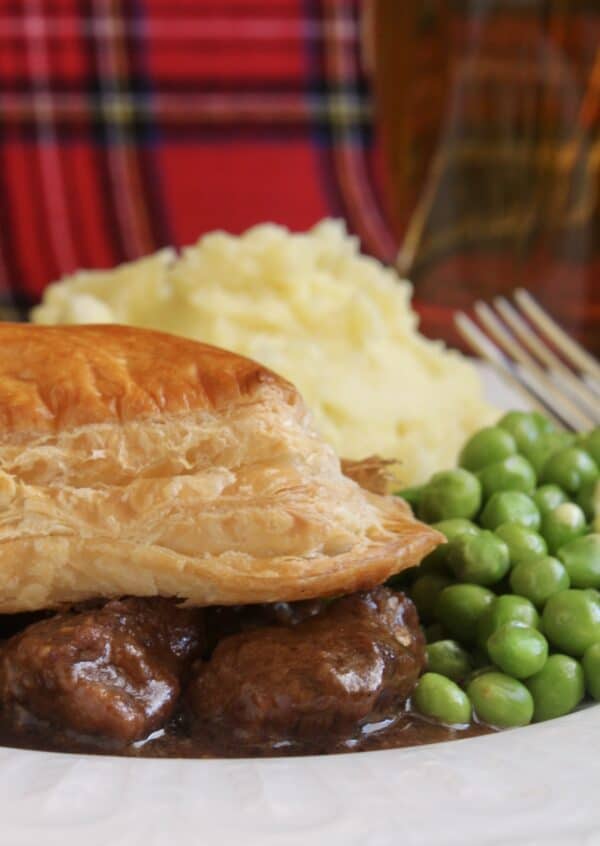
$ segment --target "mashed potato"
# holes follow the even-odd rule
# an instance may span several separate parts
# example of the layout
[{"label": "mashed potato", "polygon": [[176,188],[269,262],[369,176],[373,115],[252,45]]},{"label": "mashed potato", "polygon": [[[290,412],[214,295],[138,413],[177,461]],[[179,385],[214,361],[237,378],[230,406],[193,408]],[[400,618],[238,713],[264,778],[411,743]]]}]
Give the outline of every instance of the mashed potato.
[{"label": "mashed potato", "polygon": [[321,431],[342,457],[359,458],[375,453],[399,460],[398,473],[401,483],[418,483],[440,468],[453,466],[460,446],[471,432],[494,419],[496,413],[484,402],[477,373],[463,356],[423,337],[417,332],[417,318],[411,307],[411,286],[377,261],[360,254],[358,241],[348,236],[341,222],[324,221],[305,234],[294,234],[275,224],[258,225],[239,237],[220,232],[209,233],[178,256],[170,249],[108,271],[80,272],[47,288],[42,304],[33,310],[32,319],[37,323],[116,322],[161,329],[224,347],[258,360],[287,377],[298,386],[315,415]]}]

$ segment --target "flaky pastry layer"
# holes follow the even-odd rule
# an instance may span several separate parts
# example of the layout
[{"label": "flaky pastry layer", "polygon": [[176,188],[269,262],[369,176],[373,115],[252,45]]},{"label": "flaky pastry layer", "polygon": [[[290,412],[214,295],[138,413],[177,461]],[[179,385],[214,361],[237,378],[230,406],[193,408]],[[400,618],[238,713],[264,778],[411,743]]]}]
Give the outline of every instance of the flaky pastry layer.
[{"label": "flaky pastry layer", "polygon": [[[0,455],[0,613],[52,607],[96,597],[168,595],[198,605],[247,603],[298,599],[343,593],[378,584],[394,573],[421,560],[442,538],[437,532],[417,522],[400,500],[367,492],[343,474],[333,450],[319,438],[299,394],[288,383],[258,365],[234,355],[177,338],[171,350],[170,336],[118,327],[17,327],[21,345],[30,333],[54,333],[46,342],[35,336],[29,353],[12,360],[9,378],[6,363],[0,366]],[[65,354],[69,343],[75,348],[68,362],[52,354],[51,343]],[[24,423],[17,406],[6,407],[8,393],[23,400]],[[32,350],[44,351],[54,364],[36,364]],[[170,353],[169,366],[155,361],[156,350]]]}]

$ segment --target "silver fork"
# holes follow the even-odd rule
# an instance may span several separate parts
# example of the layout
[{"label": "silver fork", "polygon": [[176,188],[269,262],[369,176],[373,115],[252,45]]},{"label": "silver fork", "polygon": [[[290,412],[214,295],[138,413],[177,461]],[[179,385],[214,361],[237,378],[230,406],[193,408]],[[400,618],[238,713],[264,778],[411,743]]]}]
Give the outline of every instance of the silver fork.
[{"label": "silver fork", "polygon": [[564,331],[525,289],[516,289],[513,294],[513,303],[504,297],[496,297],[491,306],[481,301],[475,302],[474,311],[485,332],[465,312],[456,312],[455,325],[461,336],[473,350],[495,369],[502,379],[518,390],[532,406],[552,417],[558,424],[571,429],[588,429],[600,423],[600,363]]}]

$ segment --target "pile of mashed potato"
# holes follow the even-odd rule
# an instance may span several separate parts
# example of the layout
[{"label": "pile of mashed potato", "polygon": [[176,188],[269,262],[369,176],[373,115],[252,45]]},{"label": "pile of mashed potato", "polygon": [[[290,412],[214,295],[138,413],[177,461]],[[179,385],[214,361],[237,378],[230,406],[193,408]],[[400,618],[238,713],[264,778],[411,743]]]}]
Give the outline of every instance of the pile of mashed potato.
[{"label": "pile of mashed potato", "polygon": [[321,431],[342,457],[361,458],[374,453],[399,460],[397,474],[404,485],[424,481],[433,471],[454,465],[459,448],[470,433],[498,416],[484,400],[477,372],[463,356],[418,334],[416,313],[411,309],[412,286],[376,260],[361,254],[357,239],[348,236],[342,223],[326,220],[305,233],[297,234],[275,224],[258,225],[238,237],[218,231],[206,235],[178,255],[170,248],[108,271],[81,271],[47,288],[42,303],[31,312],[33,321],[46,324],[115,322],[165,330],[226,348],[256,359],[294,382],[313,411]]}]

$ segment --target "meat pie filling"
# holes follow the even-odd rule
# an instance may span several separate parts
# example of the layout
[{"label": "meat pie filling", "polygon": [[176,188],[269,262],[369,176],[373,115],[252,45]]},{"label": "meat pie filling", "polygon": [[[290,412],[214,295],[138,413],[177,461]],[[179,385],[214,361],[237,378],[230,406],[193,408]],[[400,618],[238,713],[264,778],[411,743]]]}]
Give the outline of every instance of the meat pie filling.
[{"label": "meat pie filling", "polygon": [[461,732],[424,722],[409,711],[410,696],[425,665],[425,643],[413,603],[403,595],[383,587],[333,600],[198,610],[178,607],[173,600],[133,598],[109,601],[99,607],[63,612],[32,622],[22,619],[23,628],[5,639],[0,650],[0,741],[10,745],[70,751],[109,752],[114,754],[199,757],[314,753],[379,748],[446,739]]}]

